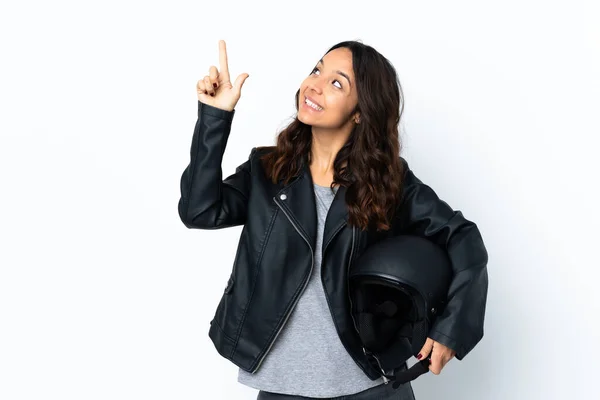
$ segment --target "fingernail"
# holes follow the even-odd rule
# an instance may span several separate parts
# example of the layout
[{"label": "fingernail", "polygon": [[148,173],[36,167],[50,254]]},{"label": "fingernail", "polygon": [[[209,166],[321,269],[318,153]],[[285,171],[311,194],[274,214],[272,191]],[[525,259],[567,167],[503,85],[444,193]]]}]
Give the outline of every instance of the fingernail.
[{"label": "fingernail", "polygon": [[422,358],[422,354],[420,352],[417,356],[417,359],[421,359]]}]

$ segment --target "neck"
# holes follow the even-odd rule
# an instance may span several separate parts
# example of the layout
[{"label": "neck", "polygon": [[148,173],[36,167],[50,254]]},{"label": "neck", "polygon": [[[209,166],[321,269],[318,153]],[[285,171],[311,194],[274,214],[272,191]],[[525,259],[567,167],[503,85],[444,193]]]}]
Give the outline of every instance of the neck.
[{"label": "neck", "polygon": [[321,175],[333,175],[334,166],[334,161],[339,151],[347,141],[350,134],[349,131],[338,130],[335,132],[312,127],[311,160],[310,166],[313,171]]}]

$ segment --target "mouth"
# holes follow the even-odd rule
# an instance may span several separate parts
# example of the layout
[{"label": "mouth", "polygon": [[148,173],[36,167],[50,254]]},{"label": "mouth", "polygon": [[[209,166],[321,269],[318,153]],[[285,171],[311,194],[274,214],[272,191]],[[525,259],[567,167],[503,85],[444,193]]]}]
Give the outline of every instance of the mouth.
[{"label": "mouth", "polygon": [[313,100],[306,96],[305,96],[304,100],[304,104],[308,107],[316,111],[322,111],[323,109],[323,107],[321,106]]}]

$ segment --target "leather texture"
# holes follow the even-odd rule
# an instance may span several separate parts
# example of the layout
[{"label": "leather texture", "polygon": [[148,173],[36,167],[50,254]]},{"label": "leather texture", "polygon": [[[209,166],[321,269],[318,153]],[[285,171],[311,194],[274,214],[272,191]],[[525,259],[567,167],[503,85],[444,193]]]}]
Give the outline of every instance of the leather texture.
[{"label": "leather texture", "polygon": [[[289,184],[273,183],[265,175],[258,157],[270,148],[253,148],[247,160],[236,168],[234,173],[223,179],[221,165],[235,111],[227,111],[204,104],[198,101],[198,116],[192,139],[189,164],[181,176],[178,209],[181,220],[189,229],[218,229],[243,225],[231,274],[210,326],[209,335],[219,353],[239,367],[249,372],[257,370],[301,295],[311,273],[317,232],[317,220],[312,178],[307,165]],[[459,361],[482,339],[488,284],[487,266],[488,256],[481,234],[475,223],[466,219],[460,211],[455,211],[430,188],[415,176],[401,156],[405,169],[403,197],[391,230],[384,234],[360,230],[347,224],[348,214],[344,200],[346,188],[340,185],[326,219],[323,240],[322,283],[339,338],[358,366],[373,380],[381,377],[381,372],[368,361],[353,323],[349,305],[348,272],[354,260],[370,245],[390,235],[411,234],[427,238],[446,249],[452,263],[453,276],[448,293],[448,302],[442,314],[438,315],[429,336],[456,351]]]}]

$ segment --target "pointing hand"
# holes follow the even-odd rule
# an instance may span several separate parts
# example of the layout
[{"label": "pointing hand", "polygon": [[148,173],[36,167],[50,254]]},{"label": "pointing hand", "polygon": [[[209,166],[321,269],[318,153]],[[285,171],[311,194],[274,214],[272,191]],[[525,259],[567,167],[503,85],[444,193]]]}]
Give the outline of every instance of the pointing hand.
[{"label": "pointing hand", "polygon": [[228,111],[232,111],[239,100],[242,86],[249,75],[247,73],[243,73],[238,76],[233,84],[230,81],[227,58],[226,45],[224,40],[219,40],[219,53],[220,71],[214,65],[209,67],[209,74],[197,82],[197,88],[198,100],[203,103]]}]

